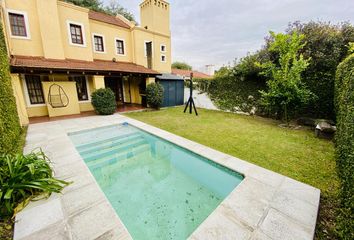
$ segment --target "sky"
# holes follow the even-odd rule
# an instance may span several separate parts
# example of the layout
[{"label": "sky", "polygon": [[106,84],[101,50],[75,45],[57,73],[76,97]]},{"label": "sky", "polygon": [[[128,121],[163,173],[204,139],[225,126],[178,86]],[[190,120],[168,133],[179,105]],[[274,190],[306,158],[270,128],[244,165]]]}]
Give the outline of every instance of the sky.
[{"label": "sky", "polygon": [[[312,20],[317,21],[329,21],[332,23],[337,23],[348,21],[354,24],[354,0],[169,0],[170,5],[171,17],[172,51],[172,61],[183,61],[192,65],[194,69],[203,70],[204,66],[208,64],[213,64],[217,68],[232,63],[236,58],[238,59],[261,48],[264,43],[264,37],[268,34],[270,30],[277,32],[284,32],[289,23],[296,21],[307,22]],[[117,0],[120,4],[134,14],[138,22],[140,22],[139,4],[144,0]],[[106,4],[111,0],[102,0]]]}]

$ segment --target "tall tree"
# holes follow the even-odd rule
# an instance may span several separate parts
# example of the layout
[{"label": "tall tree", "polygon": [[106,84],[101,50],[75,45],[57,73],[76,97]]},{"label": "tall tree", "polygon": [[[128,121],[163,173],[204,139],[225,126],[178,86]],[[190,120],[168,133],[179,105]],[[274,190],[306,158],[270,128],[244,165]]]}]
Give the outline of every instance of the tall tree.
[{"label": "tall tree", "polygon": [[190,70],[192,70],[192,66],[184,62],[180,62],[176,61],[177,62],[172,63],[171,67],[175,69]]},{"label": "tall tree", "polygon": [[109,4],[104,9],[105,12],[111,15],[118,15],[118,14],[123,16],[127,19],[135,22],[135,19],[133,14],[127,11],[127,9],[126,9],[119,4],[117,0],[110,0]]},{"label": "tall tree", "polygon": [[279,58],[277,62],[268,61],[262,65],[264,69],[263,73],[270,78],[267,82],[268,90],[266,91],[260,91],[262,96],[262,101],[265,107],[272,113],[282,117],[289,124],[289,115],[293,114],[297,109],[300,106],[308,102],[313,95],[311,91],[309,91],[303,83],[301,77],[302,72],[306,69],[309,64],[309,59],[304,59],[303,55],[298,53],[305,45],[304,40],[305,36],[294,31],[291,35],[282,33],[276,34],[274,32],[270,32],[271,38],[273,39],[268,50],[277,54]]},{"label": "tall tree", "polygon": [[92,10],[105,13],[110,15],[115,16],[119,14],[131,21],[135,21],[134,16],[133,14],[119,4],[117,0],[111,0],[108,6],[104,6],[100,0],[64,0],[64,1],[75,4],[76,5],[88,8]]}]

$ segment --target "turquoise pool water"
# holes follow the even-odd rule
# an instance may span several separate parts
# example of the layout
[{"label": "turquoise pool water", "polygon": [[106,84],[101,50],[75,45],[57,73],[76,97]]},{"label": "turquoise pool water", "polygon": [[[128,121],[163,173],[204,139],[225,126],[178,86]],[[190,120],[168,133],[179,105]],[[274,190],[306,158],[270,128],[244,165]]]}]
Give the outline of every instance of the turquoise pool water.
[{"label": "turquoise pool water", "polygon": [[178,146],[127,124],[106,127],[70,134],[70,137],[103,191],[134,239],[186,239],[211,213],[232,190],[242,181],[243,177],[239,174]]}]

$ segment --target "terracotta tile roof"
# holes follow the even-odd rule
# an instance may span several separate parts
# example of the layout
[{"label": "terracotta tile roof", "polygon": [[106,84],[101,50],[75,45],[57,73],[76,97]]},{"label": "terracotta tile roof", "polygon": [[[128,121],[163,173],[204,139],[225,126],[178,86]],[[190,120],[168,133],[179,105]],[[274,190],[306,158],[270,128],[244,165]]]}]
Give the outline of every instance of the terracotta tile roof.
[{"label": "terracotta tile roof", "polygon": [[97,12],[90,10],[89,13],[89,19],[90,19],[115,25],[121,27],[125,28],[130,29],[130,26],[122,20],[117,17],[113,16],[103,13]]},{"label": "terracotta tile roof", "polygon": [[132,63],[126,62],[117,62],[101,60],[87,61],[68,59],[63,60],[57,59],[48,59],[41,57],[17,56],[13,56],[10,60],[10,64],[12,68],[21,68],[40,69],[61,70],[67,71],[71,70],[93,72],[113,72],[134,73],[138,73],[155,75],[159,75],[159,73],[153,70],[147,68],[143,66]]},{"label": "terracotta tile roof", "polygon": [[177,75],[183,77],[189,78],[191,73],[193,72],[193,77],[195,78],[199,78],[210,79],[213,77],[209,75],[201,72],[190,70],[174,69],[172,69],[172,74]]}]

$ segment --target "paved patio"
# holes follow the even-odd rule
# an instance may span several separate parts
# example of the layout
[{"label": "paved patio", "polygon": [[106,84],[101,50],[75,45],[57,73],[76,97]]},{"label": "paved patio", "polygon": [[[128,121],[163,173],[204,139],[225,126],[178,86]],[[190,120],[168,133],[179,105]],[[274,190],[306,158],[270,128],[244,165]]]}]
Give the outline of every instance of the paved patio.
[{"label": "paved patio", "polygon": [[310,186],[228,155],[154,127],[118,114],[110,116],[94,116],[34,124],[29,125],[26,142],[25,153],[37,147],[41,147],[47,154],[53,162],[56,177],[74,182],[60,194],[54,194],[48,199],[30,203],[16,218],[14,239],[118,239],[131,239],[129,233],[101,190],[94,178],[67,135],[67,133],[72,132],[126,122],[192,151],[245,175],[245,178],[203,223],[196,230],[189,238],[194,240],[217,239],[252,239],[277,240],[294,239],[306,240],[313,239],[319,204],[320,190]]}]

